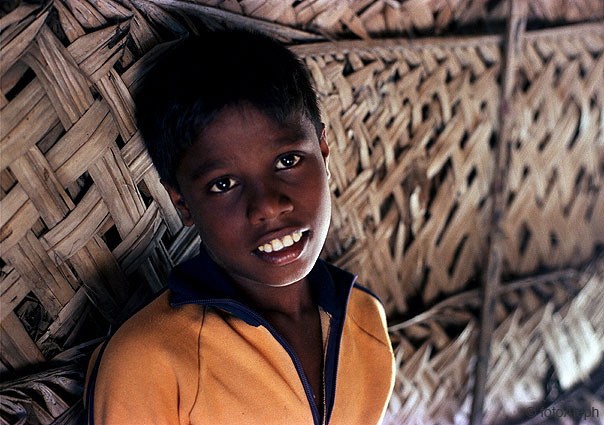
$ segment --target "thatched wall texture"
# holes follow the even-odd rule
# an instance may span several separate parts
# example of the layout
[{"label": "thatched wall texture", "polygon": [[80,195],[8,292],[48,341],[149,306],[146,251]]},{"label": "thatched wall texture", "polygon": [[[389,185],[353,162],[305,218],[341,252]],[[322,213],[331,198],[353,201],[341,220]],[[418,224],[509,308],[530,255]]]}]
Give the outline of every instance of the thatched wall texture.
[{"label": "thatched wall texture", "polygon": [[[0,423],[68,423],[78,416],[85,354],[112,324],[117,325],[161,289],[171,267],[194,252],[199,241],[190,229],[183,227],[150,162],[134,122],[132,96],[142,75],[164,51],[198,27],[244,27],[266,32],[292,45],[311,70],[322,104],[332,156],[333,217],[324,257],[360,275],[360,280],[380,295],[389,314],[400,370],[388,420],[397,423],[423,422],[466,423],[468,415],[481,293],[477,290],[487,259],[495,144],[499,137],[503,64],[503,26],[508,8],[507,1],[292,1],[54,0],[40,5],[22,4],[0,19],[0,351],[0,376],[13,378],[29,371],[37,374],[0,384]],[[604,239],[604,0],[550,1],[528,1],[529,30],[520,41],[511,103],[504,109],[512,121],[505,197],[503,271],[506,278],[584,264]],[[504,286],[499,290],[490,369],[497,378],[487,383],[487,422],[498,423],[511,416],[522,416],[519,407],[549,399],[540,386],[547,380],[558,380],[564,390],[586,379],[604,352],[602,260],[581,273],[569,271]],[[594,21],[574,26],[542,30],[555,22]],[[428,33],[449,34],[438,38],[417,38]],[[449,36],[453,32],[493,34]]]},{"label": "thatched wall texture", "polygon": [[[499,290],[495,313],[496,328],[493,335],[485,404],[484,424],[565,423],[557,420],[550,422],[534,413],[553,406],[589,410],[593,407],[604,413],[604,377],[602,372],[604,345],[604,262],[602,258],[581,273],[570,270],[506,283]],[[475,314],[480,304],[480,291],[472,290],[449,298],[427,311],[404,322],[391,326],[391,334],[399,367],[395,390],[386,420],[386,424],[467,424],[472,400],[471,391],[475,371],[478,321]],[[602,415],[580,423],[602,424]]]},{"label": "thatched wall texture", "polygon": [[[306,46],[298,49],[305,56],[324,101],[328,132],[339,154],[332,162],[333,187],[336,201],[332,232],[325,252],[338,263],[357,272],[383,298],[389,312],[406,312],[409,301],[418,298],[427,304],[442,294],[461,290],[484,264],[491,204],[487,201],[494,163],[492,145],[498,129],[497,115],[500,99],[501,40],[498,36],[414,41],[360,42]],[[604,39],[601,25],[548,33],[530,33],[523,44],[512,110],[518,121],[508,139],[513,141],[506,207],[504,261],[506,274],[527,274],[542,266],[553,267],[584,262],[604,239],[604,196],[602,182],[603,135],[601,114],[604,95]]]}]

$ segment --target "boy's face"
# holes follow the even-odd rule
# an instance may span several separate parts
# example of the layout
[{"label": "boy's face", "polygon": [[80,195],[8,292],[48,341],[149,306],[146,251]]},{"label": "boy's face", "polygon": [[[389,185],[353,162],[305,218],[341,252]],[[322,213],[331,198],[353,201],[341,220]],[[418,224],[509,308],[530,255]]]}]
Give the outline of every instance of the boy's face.
[{"label": "boy's face", "polygon": [[243,104],[223,109],[190,148],[186,150],[176,169],[176,176],[180,191],[167,187],[172,200],[181,214],[186,225],[195,225],[208,254],[240,285],[254,285],[283,286],[300,281],[309,273],[320,253],[328,231],[331,209],[327,170],[328,149],[323,132],[318,142],[315,129],[308,118],[302,115],[294,117],[286,124],[280,125],[253,106]]}]

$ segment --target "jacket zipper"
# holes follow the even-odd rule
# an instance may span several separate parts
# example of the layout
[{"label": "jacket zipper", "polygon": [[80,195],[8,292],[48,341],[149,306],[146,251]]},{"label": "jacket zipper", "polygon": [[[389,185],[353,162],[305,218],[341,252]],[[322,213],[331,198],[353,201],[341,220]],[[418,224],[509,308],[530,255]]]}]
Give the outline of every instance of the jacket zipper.
[{"label": "jacket zipper", "polygon": [[329,317],[329,325],[327,329],[327,343],[324,348],[323,357],[322,380],[323,402],[323,413],[322,424],[327,425],[327,404],[326,399],[327,401],[326,388],[326,380],[327,358],[327,348],[329,345],[329,337],[331,333],[331,317]]},{"label": "jacket zipper", "polygon": [[[300,361],[290,345],[265,319],[253,311],[247,308],[242,304],[236,301],[225,299],[220,301],[202,300],[193,300],[171,304],[177,306],[188,304],[204,305],[217,307],[224,306],[230,306],[243,311],[265,327],[271,334],[282,346],[290,356],[303,386],[306,396],[310,406],[314,424],[317,425],[322,425],[322,424],[316,403],[314,399],[312,387],[310,385],[304,372]],[[325,404],[326,394],[323,394],[324,405],[324,409],[326,408]],[[323,378],[323,384],[325,387],[325,378]],[[324,423],[323,425],[328,425]]]}]

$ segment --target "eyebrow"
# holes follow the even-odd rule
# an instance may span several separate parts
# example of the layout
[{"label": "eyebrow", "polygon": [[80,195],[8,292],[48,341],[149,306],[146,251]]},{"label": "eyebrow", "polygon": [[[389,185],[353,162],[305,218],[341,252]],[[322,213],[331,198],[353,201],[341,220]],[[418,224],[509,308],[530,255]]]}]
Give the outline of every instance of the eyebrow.
[{"label": "eyebrow", "polygon": [[194,168],[189,177],[194,181],[199,179],[207,175],[216,170],[226,167],[227,162],[222,160],[204,160],[200,165]]},{"label": "eyebrow", "polygon": [[282,147],[296,144],[307,139],[307,135],[305,129],[301,126],[295,126],[298,128],[292,129],[287,128],[289,130],[285,136],[280,138],[275,139],[271,141],[271,144],[276,147]]}]

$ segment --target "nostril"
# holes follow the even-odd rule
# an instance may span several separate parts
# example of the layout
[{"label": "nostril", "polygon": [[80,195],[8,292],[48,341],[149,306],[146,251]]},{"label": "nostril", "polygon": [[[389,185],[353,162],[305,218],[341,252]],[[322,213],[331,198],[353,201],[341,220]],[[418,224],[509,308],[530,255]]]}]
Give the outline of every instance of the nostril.
[{"label": "nostril", "polygon": [[262,222],[275,219],[293,210],[293,205],[289,198],[274,191],[267,193],[265,192],[250,199],[248,211],[248,216],[252,222]]}]

